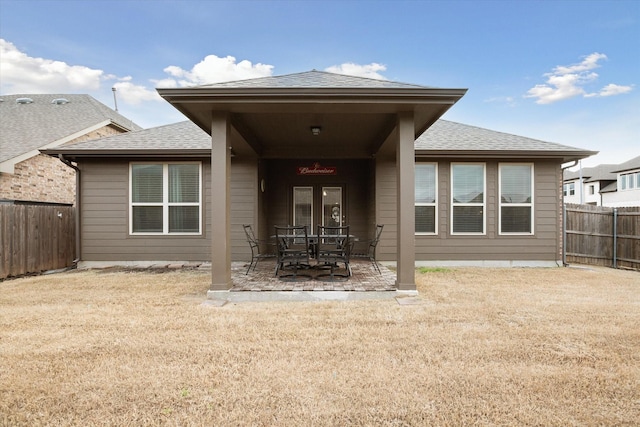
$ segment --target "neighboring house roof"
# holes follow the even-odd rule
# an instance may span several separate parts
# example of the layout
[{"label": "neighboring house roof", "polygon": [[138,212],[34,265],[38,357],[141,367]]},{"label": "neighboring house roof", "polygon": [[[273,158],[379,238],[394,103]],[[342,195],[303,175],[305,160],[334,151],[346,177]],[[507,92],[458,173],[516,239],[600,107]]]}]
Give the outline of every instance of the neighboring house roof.
[{"label": "neighboring house roof", "polygon": [[616,167],[612,172],[617,173],[623,172],[631,170],[640,169],[640,156],[638,156],[628,161],[618,165]]},{"label": "neighboring house roof", "polygon": [[615,181],[604,187],[605,188],[600,189],[599,193],[605,193],[616,192],[617,190],[617,181]]},{"label": "neighboring house roof", "polygon": [[611,181],[617,179],[616,174],[611,172],[619,165],[611,164],[603,164],[593,167],[588,167],[582,168],[582,173],[579,169],[574,171],[565,171],[564,181],[570,181],[579,179],[581,173],[584,182]]},{"label": "neighboring house roof", "polygon": [[[141,128],[130,120],[86,94],[18,94],[18,95],[0,95],[0,171],[12,173],[14,164],[38,154],[38,149],[58,146],[85,134],[110,124],[126,130],[137,130]],[[28,98],[33,101],[29,103],[17,103],[19,98]],[[69,101],[67,102],[51,103],[55,99]]]},{"label": "neighboring house roof", "polygon": [[[113,156],[122,157],[158,155],[189,155],[194,156],[211,155],[211,137],[190,121],[177,123],[104,138],[96,140],[81,142],[43,151],[47,154],[63,154],[77,157],[90,156]],[[530,156],[537,152],[541,156],[563,156],[569,153],[584,153],[584,150],[562,145],[532,139],[465,125],[441,119],[415,141],[416,153],[453,153],[458,156],[470,152],[483,156],[519,151]]]},{"label": "neighboring house roof", "polygon": [[406,88],[410,89],[423,88],[430,88],[425,86],[368,78],[358,77],[314,70],[313,70],[305,72],[234,81],[195,86],[195,88],[363,88],[367,89],[376,88]]},{"label": "neighboring house roof", "polygon": [[465,155],[471,157],[486,156],[490,155],[500,157],[547,157],[562,158],[564,162],[597,154],[597,152],[585,150],[565,145],[538,140],[463,124],[440,119],[416,139],[415,147],[417,154],[445,156],[456,156]]}]

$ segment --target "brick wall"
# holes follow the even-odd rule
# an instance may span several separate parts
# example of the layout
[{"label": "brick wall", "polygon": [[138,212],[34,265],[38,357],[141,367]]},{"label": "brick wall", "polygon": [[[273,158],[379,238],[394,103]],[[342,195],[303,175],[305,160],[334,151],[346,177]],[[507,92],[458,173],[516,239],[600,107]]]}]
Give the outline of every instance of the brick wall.
[{"label": "brick wall", "polygon": [[1,198],[12,200],[48,202],[53,203],[75,203],[75,170],[65,165],[58,159],[40,154],[15,165],[15,171],[13,175],[4,173],[0,174],[0,194]]},{"label": "brick wall", "polygon": [[[66,203],[71,204],[75,203],[75,171],[61,162],[59,159],[40,154],[15,165],[14,174],[0,173],[0,199],[57,203]],[[109,125],[81,136],[67,143],[68,144],[90,140],[123,133],[121,129]]]}]

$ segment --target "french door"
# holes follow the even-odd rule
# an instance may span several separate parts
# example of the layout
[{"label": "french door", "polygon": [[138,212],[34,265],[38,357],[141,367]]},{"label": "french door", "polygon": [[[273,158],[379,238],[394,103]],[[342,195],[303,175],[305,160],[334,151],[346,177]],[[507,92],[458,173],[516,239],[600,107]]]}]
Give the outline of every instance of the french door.
[{"label": "french door", "polygon": [[339,226],[343,225],[346,219],[344,210],[343,195],[344,191],[342,186],[293,186],[293,225],[300,226],[307,226],[310,234],[315,233],[317,224],[325,226]]}]

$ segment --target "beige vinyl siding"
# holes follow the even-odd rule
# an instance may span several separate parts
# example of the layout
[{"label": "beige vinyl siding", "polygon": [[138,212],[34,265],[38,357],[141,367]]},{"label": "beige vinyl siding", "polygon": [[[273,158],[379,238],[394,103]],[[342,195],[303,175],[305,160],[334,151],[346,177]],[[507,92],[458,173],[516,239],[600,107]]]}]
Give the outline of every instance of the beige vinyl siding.
[{"label": "beige vinyl siding", "polygon": [[[558,257],[559,240],[561,236],[557,222],[560,215],[558,201],[558,179],[559,163],[552,161],[534,161],[534,235],[498,235],[499,221],[498,211],[499,207],[498,164],[506,160],[484,160],[486,167],[486,236],[451,235],[449,226],[451,205],[450,198],[450,160],[439,160],[439,196],[438,200],[439,234],[435,236],[416,235],[416,261],[423,261],[557,261]],[[424,161],[433,161],[433,159],[424,159]]]},{"label": "beige vinyl siding", "polygon": [[211,224],[207,209],[210,191],[210,164],[208,160],[203,159],[203,193],[202,197],[203,215],[203,235],[193,236],[129,236],[129,160],[113,160],[109,161],[87,160],[81,163],[81,261],[209,261],[211,244],[209,239]]}]

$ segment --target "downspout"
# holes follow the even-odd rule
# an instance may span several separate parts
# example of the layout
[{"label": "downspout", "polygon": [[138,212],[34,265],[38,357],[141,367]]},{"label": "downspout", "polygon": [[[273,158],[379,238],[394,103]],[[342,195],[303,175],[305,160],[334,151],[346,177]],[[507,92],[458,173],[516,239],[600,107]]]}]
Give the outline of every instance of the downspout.
[{"label": "downspout", "polygon": [[[562,196],[562,262],[564,267],[568,266],[566,259],[566,244],[567,240],[566,223],[567,220],[566,205],[564,201],[564,188],[562,188],[561,194]],[[576,166],[580,160],[576,160],[571,164],[562,168],[561,167],[562,173],[562,177],[563,187],[564,187],[564,171],[569,168]]]},{"label": "downspout", "polygon": [[81,204],[79,201],[81,188],[80,169],[75,165],[64,157],[64,155],[60,154],[58,156],[59,160],[69,167],[76,171],[76,185],[75,204],[76,208],[75,223],[75,240],[76,258],[73,262],[76,266],[80,258],[81,251],[80,238],[80,222]]}]

